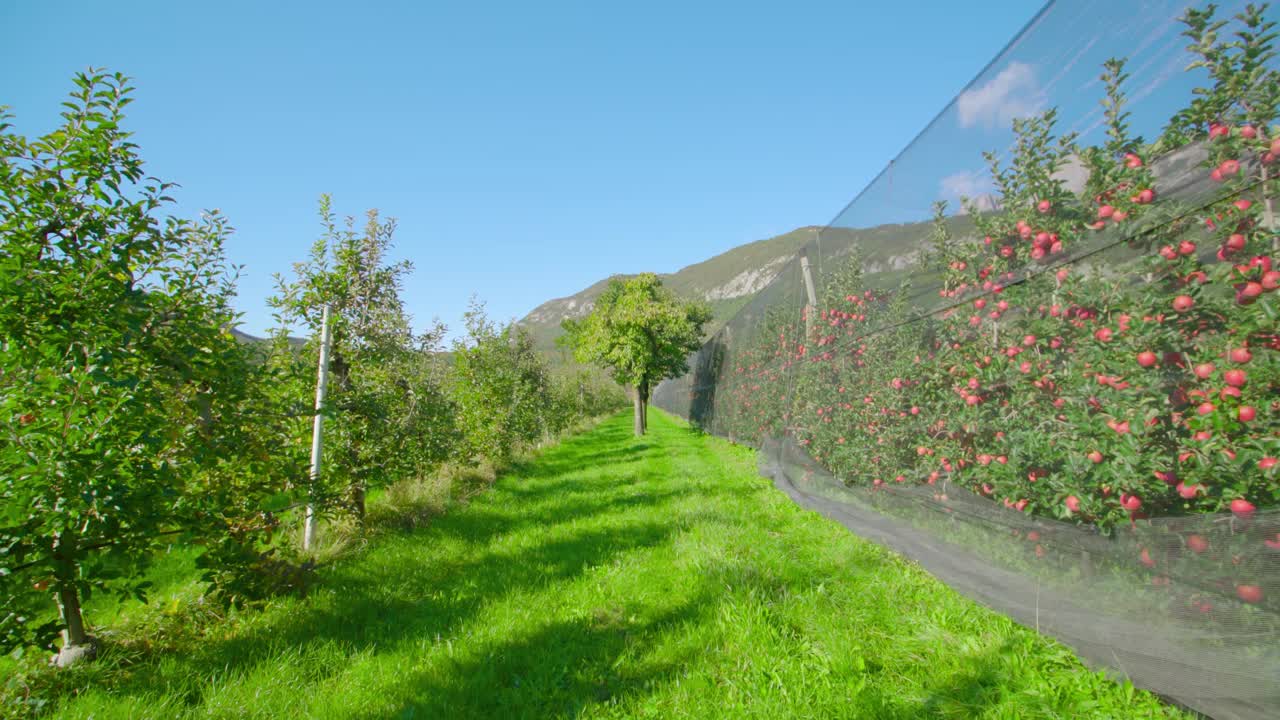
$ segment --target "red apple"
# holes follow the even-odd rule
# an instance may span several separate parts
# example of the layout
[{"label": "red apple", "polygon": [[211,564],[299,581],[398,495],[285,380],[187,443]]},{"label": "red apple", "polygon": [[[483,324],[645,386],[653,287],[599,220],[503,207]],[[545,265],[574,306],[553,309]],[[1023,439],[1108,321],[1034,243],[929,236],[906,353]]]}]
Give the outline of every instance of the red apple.
[{"label": "red apple", "polygon": [[1183,482],[1179,482],[1176,488],[1179,495],[1185,499],[1192,499],[1203,489],[1199,484],[1187,485]]},{"label": "red apple", "polygon": [[1137,354],[1137,361],[1140,366],[1145,368],[1149,368],[1155,365],[1158,359],[1154,352],[1148,351],[1144,351]]},{"label": "red apple", "polygon": [[1245,517],[1252,515],[1256,508],[1252,503],[1242,498],[1238,498],[1231,501],[1229,506],[1231,511],[1238,516]]},{"label": "red apple", "polygon": [[1240,422],[1252,422],[1256,417],[1256,412],[1255,408],[1246,405],[1238,408],[1238,412],[1237,415]]},{"label": "red apple", "polygon": [[1252,358],[1252,353],[1246,348],[1242,347],[1230,350],[1229,355],[1229,359],[1233,362],[1240,364],[1247,364]]},{"label": "red apple", "polygon": [[1172,301],[1172,306],[1175,311],[1180,313],[1190,310],[1194,304],[1194,300],[1190,296],[1184,295],[1179,295]]},{"label": "red apple", "polygon": [[1250,585],[1242,584],[1236,586],[1236,592],[1239,598],[1246,603],[1255,604],[1261,602],[1263,595],[1263,591],[1261,587],[1256,585]]},{"label": "red apple", "polygon": [[1097,450],[1093,450],[1087,454],[1088,459],[1097,464],[1102,462],[1104,458],[1102,453]]},{"label": "red apple", "polygon": [[1194,366],[1193,371],[1196,376],[1202,379],[1207,379],[1212,376],[1215,369],[1214,365],[1210,363],[1201,363]]},{"label": "red apple", "polygon": [[1239,291],[1239,296],[1241,300],[1251,301],[1263,294],[1264,288],[1260,283],[1249,281]]},{"label": "red apple", "polygon": [[1231,369],[1224,372],[1224,380],[1227,384],[1238,388],[1245,386],[1247,379],[1247,375],[1245,371],[1238,369]]},{"label": "red apple", "polygon": [[1187,546],[1194,552],[1198,554],[1206,551],[1209,547],[1208,541],[1200,535],[1193,534],[1187,537]]},{"label": "red apple", "polygon": [[1072,512],[1080,512],[1080,501],[1076,496],[1072,495],[1065,498],[1065,506]]}]

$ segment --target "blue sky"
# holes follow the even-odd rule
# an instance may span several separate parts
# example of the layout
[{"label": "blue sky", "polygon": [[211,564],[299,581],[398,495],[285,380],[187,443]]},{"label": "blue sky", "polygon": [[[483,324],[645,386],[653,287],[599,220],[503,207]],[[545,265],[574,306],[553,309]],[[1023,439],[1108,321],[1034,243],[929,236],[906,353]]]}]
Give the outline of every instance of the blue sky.
[{"label": "blue sky", "polygon": [[399,219],[396,253],[417,266],[404,293],[419,326],[435,315],[455,328],[469,297],[476,293],[499,319],[519,317],[549,298],[565,296],[615,272],[674,271],[746,242],[831,220],[1040,9],[1035,0],[992,0],[982,3],[824,3],[306,2],[83,2],[8,0],[0,4],[0,103],[11,107],[18,131],[31,136],[51,129],[73,73],[92,64],[131,75],[138,89],[128,122],[153,175],[182,184],[173,213],[192,217],[202,208],[219,208],[238,230],[227,247],[232,261],[245,266],[238,303],[246,331],[261,334],[273,324],[264,300],[273,291],[272,273],[288,272],[318,234],[317,197],[330,192],[339,214],[361,215],[370,206]]},{"label": "blue sky", "polygon": [[[1101,73],[1104,62],[1112,57],[1126,59],[1124,89],[1130,134],[1151,141],[1157,137],[1174,113],[1190,104],[1194,88],[1212,84],[1205,69],[1186,70],[1193,61],[1180,19],[1188,7],[1207,4],[1190,0],[1063,0],[1046,7],[1028,28],[930,124],[929,128],[894,160],[892,167],[868,186],[831,224],[853,228],[928,219],[933,200],[947,200],[951,211],[960,209],[960,197],[990,194],[993,187],[981,151],[994,150],[1006,165],[1014,137],[1011,131],[1012,118],[1028,116],[1052,107],[1058,110],[1057,133],[1077,132],[1080,147],[1106,143]],[[1217,19],[1227,20],[1244,10],[1248,0],[1217,0]],[[1280,5],[1270,6],[1267,17],[1280,22]],[[1076,183],[1083,183],[1083,172],[1074,175]],[[1235,32],[1234,21],[1224,32]]]}]

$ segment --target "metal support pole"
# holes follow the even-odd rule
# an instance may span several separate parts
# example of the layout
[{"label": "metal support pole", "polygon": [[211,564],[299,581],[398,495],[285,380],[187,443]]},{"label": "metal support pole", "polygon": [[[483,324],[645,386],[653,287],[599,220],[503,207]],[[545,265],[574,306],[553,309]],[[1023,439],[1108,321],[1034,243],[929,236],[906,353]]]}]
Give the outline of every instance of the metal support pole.
[{"label": "metal support pole", "polygon": [[[323,310],[317,386],[316,393],[310,468],[311,487],[309,491],[313,496],[315,486],[319,479],[321,470],[323,417],[321,412],[325,399],[327,386],[331,343],[331,313],[329,305],[325,305]],[[304,527],[303,550],[310,550],[313,544],[316,530],[316,517],[314,504],[310,502],[306,505]]]}]

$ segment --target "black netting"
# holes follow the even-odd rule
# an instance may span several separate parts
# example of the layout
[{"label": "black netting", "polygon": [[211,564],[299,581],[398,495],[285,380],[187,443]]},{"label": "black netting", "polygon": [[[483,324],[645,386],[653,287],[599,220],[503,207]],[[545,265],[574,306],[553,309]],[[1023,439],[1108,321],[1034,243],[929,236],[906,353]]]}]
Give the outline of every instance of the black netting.
[{"label": "black netting", "polygon": [[1280,246],[1274,214],[1280,84],[1271,25],[1280,15],[1270,7],[1159,2],[1136,4],[1052,2],[884,172],[691,359],[689,375],[661,384],[653,402],[721,435],[759,448],[763,469],[792,499],[914,559],[957,590],[1070,645],[1083,657],[1213,718],[1280,716],[1280,285]]}]

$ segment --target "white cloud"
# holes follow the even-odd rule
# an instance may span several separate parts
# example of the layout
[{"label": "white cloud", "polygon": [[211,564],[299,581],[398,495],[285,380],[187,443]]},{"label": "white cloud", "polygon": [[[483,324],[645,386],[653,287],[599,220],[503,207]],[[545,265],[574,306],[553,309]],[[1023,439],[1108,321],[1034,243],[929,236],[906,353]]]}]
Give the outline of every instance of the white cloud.
[{"label": "white cloud", "polygon": [[957,100],[960,125],[965,128],[980,123],[989,128],[1010,125],[1012,120],[1033,115],[1042,109],[1045,101],[1044,93],[1037,84],[1033,68],[1025,63],[1013,62],[988,82],[980,87],[963,92]]},{"label": "white cloud", "polygon": [[972,171],[962,171],[942,178],[940,182],[940,189],[944,199],[957,200],[963,197],[976,198],[993,190],[992,184],[986,174]]},{"label": "white cloud", "polygon": [[967,199],[980,211],[999,210],[1001,204],[992,182],[986,171],[963,171],[946,176],[940,180],[940,199],[948,200],[951,212],[962,215],[968,211],[961,199]]}]

